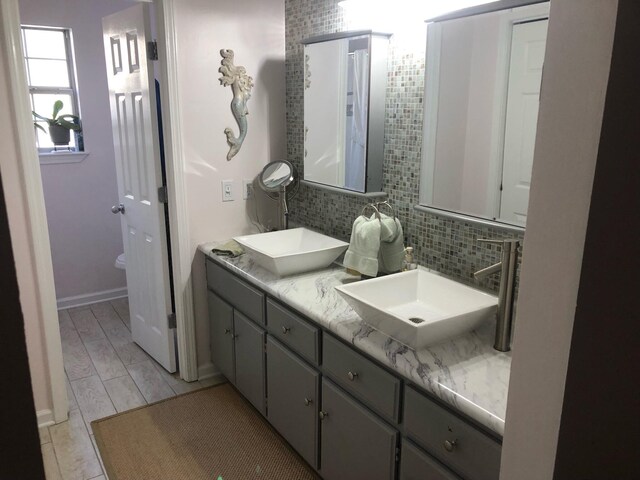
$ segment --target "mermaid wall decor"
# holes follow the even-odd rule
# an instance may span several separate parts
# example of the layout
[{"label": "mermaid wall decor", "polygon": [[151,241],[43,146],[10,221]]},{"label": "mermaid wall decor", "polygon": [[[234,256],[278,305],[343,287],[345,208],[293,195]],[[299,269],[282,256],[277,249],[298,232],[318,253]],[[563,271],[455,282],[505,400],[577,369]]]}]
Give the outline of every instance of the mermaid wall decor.
[{"label": "mermaid wall decor", "polygon": [[254,85],[252,77],[247,74],[245,67],[234,65],[234,52],[230,49],[221,49],[220,54],[222,57],[221,66],[217,71],[223,75],[219,78],[221,86],[231,86],[233,97],[231,104],[231,110],[239,128],[239,134],[236,138],[231,128],[225,128],[224,132],[226,136],[228,144],[230,148],[227,154],[227,161],[231,160],[240,150],[247,133],[248,124],[247,119],[248,112],[247,103],[251,95],[251,90]]}]

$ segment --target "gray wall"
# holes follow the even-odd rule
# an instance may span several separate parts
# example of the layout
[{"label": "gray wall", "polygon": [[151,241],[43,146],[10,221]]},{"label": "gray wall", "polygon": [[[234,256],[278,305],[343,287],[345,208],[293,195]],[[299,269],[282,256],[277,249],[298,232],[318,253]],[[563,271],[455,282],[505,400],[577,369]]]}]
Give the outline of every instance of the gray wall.
[{"label": "gray wall", "polygon": [[[472,276],[473,271],[499,260],[498,247],[479,245],[474,241],[478,236],[495,238],[513,236],[497,228],[479,227],[473,224],[415,211],[413,207],[418,204],[422,138],[426,33],[420,40],[409,43],[405,40],[392,37],[386,100],[384,187],[402,222],[409,245],[414,246],[418,262],[467,283],[474,283]],[[299,41],[311,36],[347,30],[346,22],[337,0],[285,0],[286,26],[286,77],[287,157],[303,173],[303,47]],[[333,193],[301,185],[299,193],[292,201],[290,207],[292,221],[314,228],[343,239],[349,239],[352,224],[367,201],[353,196]],[[496,276],[482,282],[485,287],[497,290]]]}]

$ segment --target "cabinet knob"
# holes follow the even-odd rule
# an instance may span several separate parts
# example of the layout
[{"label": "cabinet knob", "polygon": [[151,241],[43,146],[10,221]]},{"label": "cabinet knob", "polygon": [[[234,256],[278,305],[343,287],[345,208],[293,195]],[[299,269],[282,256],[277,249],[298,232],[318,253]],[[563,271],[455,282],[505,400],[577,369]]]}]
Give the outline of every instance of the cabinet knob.
[{"label": "cabinet knob", "polygon": [[234,334],[230,337],[233,339],[237,339],[239,336],[240,335]]},{"label": "cabinet knob", "polygon": [[457,444],[457,440],[449,441],[450,440],[445,440],[443,445],[446,451],[451,452],[456,448]]},{"label": "cabinet knob", "polygon": [[226,335],[231,333],[231,330],[227,328],[224,330],[224,334]]},{"label": "cabinet knob", "polygon": [[348,377],[350,381],[354,381],[358,376],[358,373],[355,373],[350,371],[347,373],[347,377]]},{"label": "cabinet knob", "polygon": [[310,406],[313,402],[313,400],[308,398],[305,398],[304,401],[305,406]]},{"label": "cabinet knob", "polygon": [[329,414],[328,413],[324,411],[320,411],[319,414],[320,421],[321,420],[323,420],[329,416]]},{"label": "cabinet knob", "polygon": [[281,329],[283,334],[287,334],[290,330],[290,327],[282,326],[282,328]]}]

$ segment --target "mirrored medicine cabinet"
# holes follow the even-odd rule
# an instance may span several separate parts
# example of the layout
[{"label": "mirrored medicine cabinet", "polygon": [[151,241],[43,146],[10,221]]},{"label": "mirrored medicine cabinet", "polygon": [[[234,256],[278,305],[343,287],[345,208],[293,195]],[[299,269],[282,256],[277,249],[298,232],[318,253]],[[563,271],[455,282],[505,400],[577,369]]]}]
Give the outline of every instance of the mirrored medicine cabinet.
[{"label": "mirrored medicine cabinet", "polygon": [[425,109],[420,196],[420,205],[441,213],[492,221],[510,226],[525,227],[527,213],[549,10],[549,2],[525,2],[529,5],[477,14],[478,8],[445,16],[428,23],[425,89]]},{"label": "mirrored medicine cabinet", "polygon": [[304,182],[321,188],[340,189],[346,192],[365,194],[375,194],[381,192],[383,167],[385,97],[387,81],[387,63],[389,35],[364,31],[325,35],[304,40]]}]

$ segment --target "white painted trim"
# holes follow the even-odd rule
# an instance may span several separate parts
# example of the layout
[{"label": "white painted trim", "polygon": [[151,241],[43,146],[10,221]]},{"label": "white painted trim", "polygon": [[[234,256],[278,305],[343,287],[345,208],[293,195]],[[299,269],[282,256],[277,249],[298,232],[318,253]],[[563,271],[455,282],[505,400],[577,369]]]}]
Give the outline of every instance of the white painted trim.
[{"label": "white painted trim", "polygon": [[202,380],[211,378],[215,377],[219,377],[224,378],[224,377],[213,363],[209,362],[198,367],[198,380]]},{"label": "white painted trim", "polygon": [[107,290],[74,296],[59,298],[57,301],[57,306],[58,310],[76,307],[93,304],[99,302],[107,301],[127,297],[128,295],[127,287],[120,288]]},{"label": "white painted trim", "polygon": [[9,108],[11,116],[16,127],[18,155],[21,160],[19,178],[6,178],[5,181],[19,182],[25,194],[27,220],[30,236],[29,241],[37,292],[35,294],[38,310],[43,323],[43,332],[53,407],[52,420],[58,423],[68,419],[68,406],[56,301],[49,236],[39,162],[34,140],[33,122],[28,94],[27,82],[20,38],[20,21],[18,0],[1,0],[0,5],[2,17],[1,30],[9,67],[10,88],[12,92]]},{"label": "white painted trim", "polygon": [[44,409],[45,410],[40,410],[36,412],[37,422],[39,428],[50,426],[55,424],[54,417],[52,410]]},{"label": "white painted trim", "polygon": [[156,0],[158,24],[158,46],[161,96],[163,104],[162,112],[164,131],[164,142],[166,161],[169,219],[173,268],[174,293],[177,327],[178,358],[180,375],[185,381],[194,381],[198,379],[197,353],[191,273],[192,251],[189,230],[185,180],[185,154],[182,141],[183,118],[179,95],[178,74],[178,52],[175,19],[175,0]]},{"label": "white painted trim", "polygon": [[56,164],[62,164],[79,163],[86,159],[89,156],[90,152],[68,152],[64,153],[39,153],[39,160],[41,165]]}]

